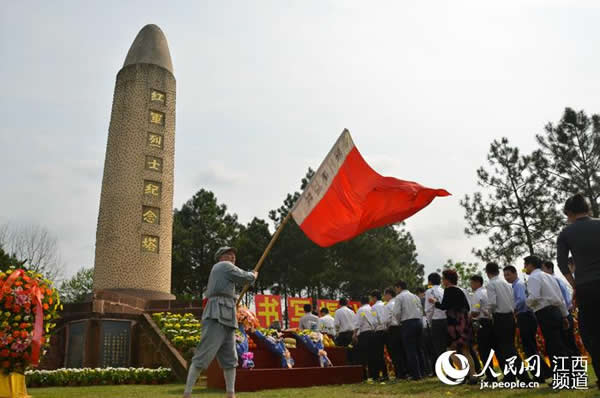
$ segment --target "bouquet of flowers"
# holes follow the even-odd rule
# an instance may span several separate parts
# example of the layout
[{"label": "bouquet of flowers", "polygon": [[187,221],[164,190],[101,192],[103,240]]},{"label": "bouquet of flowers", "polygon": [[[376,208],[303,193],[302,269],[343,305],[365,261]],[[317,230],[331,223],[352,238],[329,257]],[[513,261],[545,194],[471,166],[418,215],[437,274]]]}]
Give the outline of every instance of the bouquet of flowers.
[{"label": "bouquet of flowers", "polygon": [[297,335],[299,338],[312,354],[318,356],[320,365],[322,367],[329,367],[333,366],[327,355],[327,353],[324,349],[323,339],[323,335],[318,332],[311,332],[307,334],[305,333]]},{"label": "bouquet of flowers", "polygon": [[239,324],[243,326],[246,330],[253,330],[260,327],[260,324],[255,314],[246,307],[245,306],[241,306],[237,308],[237,320]]},{"label": "bouquet of flowers", "polygon": [[0,336],[0,368],[6,374],[13,372],[22,373],[29,367],[36,367],[49,345],[49,338],[51,331],[56,325],[53,321],[59,317],[58,312],[62,307],[57,290],[52,287],[52,282],[45,278],[40,274],[30,270],[18,269],[11,269],[0,273],[0,312]]},{"label": "bouquet of flowers", "polygon": [[235,330],[236,348],[238,358],[243,358],[243,355],[249,351],[249,344],[248,337],[242,325],[240,325],[239,329]]},{"label": "bouquet of flowers", "polygon": [[242,367],[245,369],[251,369],[255,367],[254,361],[253,360],[254,354],[251,352],[247,352],[242,355]]},{"label": "bouquet of flowers", "polygon": [[292,368],[294,364],[294,361],[289,351],[286,347],[281,333],[275,330],[264,330],[264,334],[262,331],[257,330],[253,333],[257,340],[262,342],[270,351],[274,353],[280,358],[282,367],[285,368]]}]

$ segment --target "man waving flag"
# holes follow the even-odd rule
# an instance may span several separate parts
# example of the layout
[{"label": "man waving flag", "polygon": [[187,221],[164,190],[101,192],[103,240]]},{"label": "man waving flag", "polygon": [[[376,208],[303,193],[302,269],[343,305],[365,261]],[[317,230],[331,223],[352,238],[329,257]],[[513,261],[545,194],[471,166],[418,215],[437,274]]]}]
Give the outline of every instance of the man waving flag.
[{"label": "man waving flag", "polygon": [[302,194],[292,212],[292,217],[308,237],[318,245],[325,247],[350,239],[370,229],[399,222],[411,216],[426,206],[437,196],[446,196],[450,195],[445,189],[430,189],[413,182],[382,176],[373,170],[365,161],[354,144],[348,130],[344,130]]}]

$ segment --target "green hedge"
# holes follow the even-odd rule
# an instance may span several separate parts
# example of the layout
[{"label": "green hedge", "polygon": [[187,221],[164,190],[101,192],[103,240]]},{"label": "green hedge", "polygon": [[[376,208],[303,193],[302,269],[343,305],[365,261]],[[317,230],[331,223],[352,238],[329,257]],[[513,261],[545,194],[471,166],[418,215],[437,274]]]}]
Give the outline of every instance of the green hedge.
[{"label": "green hedge", "polygon": [[163,384],[174,380],[173,374],[170,368],[146,369],[148,368],[107,368],[91,368],[46,370],[30,370],[25,372],[27,387],[36,387],[40,386],[47,387],[53,386],[86,385],[134,384]]}]

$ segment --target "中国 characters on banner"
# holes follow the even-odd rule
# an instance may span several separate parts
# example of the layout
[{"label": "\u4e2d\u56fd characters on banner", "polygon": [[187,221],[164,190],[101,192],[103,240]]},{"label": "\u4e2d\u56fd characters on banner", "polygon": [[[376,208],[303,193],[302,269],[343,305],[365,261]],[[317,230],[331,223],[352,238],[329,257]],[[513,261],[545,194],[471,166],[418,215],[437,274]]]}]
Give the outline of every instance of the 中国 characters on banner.
[{"label": "\u4e2d\u56fd characters on banner", "polygon": [[312,298],[288,298],[288,306],[289,328],[297,328],[299,325],[299,321],[301,317],[305,314],[303,308],[305,304],[312,304]]},{"label": "\u4e2d\u56fd characters on banner", "polygon": [[281,300],[280,296],[276,295],[260,295],[258,293],[255,297],[256,315],[260,323],[263,327],[267,328],[276,320],[282,323],[281,304]]},{"label": "\u4e2d\u56fd characters on banner", "polygon": [[327,308],[329,311],[329,315],[334,316],[335,311],[339,308],[339,302],[336,300],[319,299],[317,302],[317,310],[319,313],[322,308]]}]

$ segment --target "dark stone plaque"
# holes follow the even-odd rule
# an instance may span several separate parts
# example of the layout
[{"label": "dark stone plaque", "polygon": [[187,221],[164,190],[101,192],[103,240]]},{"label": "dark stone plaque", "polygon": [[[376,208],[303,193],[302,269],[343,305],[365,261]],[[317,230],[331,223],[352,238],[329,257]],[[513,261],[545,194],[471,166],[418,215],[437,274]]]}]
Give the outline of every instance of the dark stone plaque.
[{"label": "dark stone plaque", "polygon": [[66,368],[82,368],[83,364],[85,347],[85,328],[86,324],[84,320],[77,322],[73,322],[68,325],[68,342],[67,347]]},{"label": "dark stone plaque", "polygon": [[131,323],[128,321],[102,321],[101,350],[101,367],[128,367],[130,360],[130,345],[131,333],[130,335]]}]

